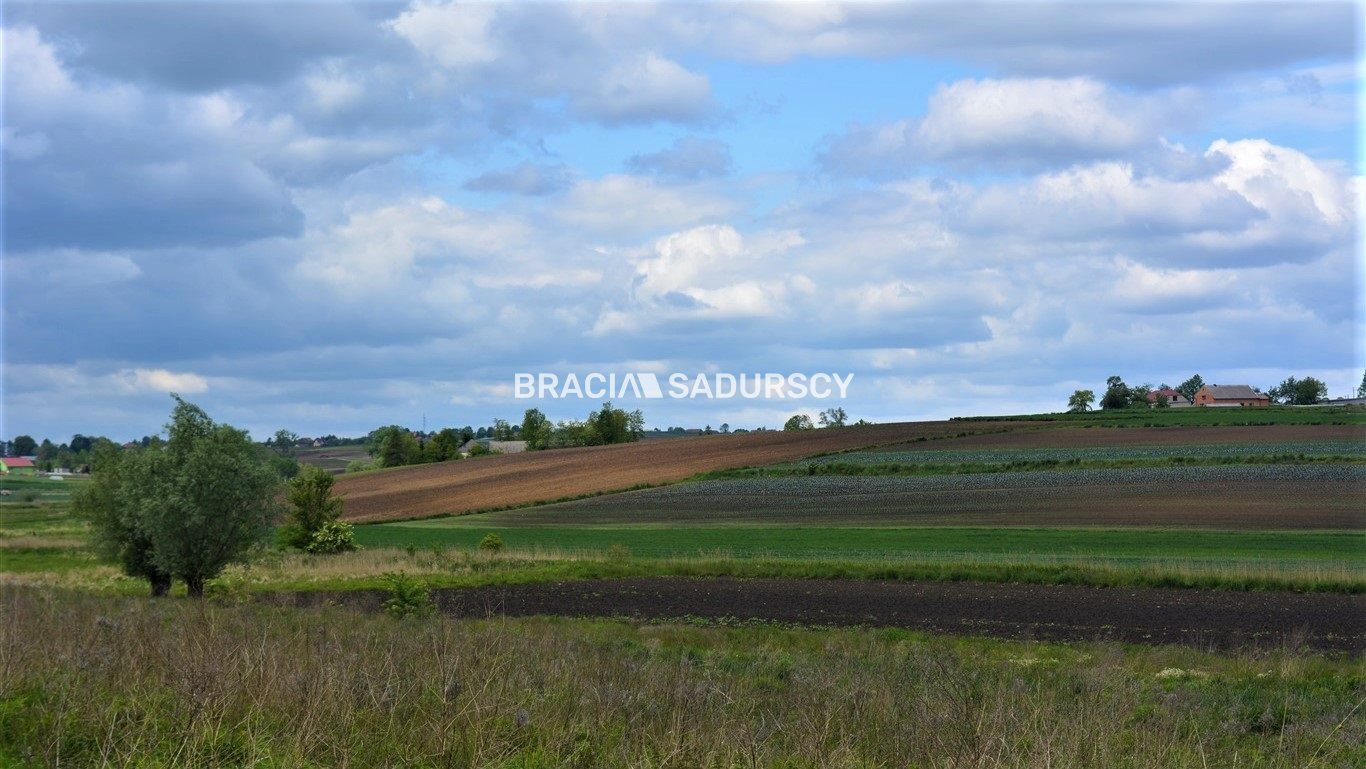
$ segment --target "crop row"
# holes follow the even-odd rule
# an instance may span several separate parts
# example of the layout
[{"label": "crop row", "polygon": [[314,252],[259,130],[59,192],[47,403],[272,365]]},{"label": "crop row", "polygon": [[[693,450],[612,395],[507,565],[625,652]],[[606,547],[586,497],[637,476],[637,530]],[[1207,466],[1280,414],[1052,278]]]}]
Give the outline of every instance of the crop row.
[{"label": "crop row", "polygon": [[808,464],[856,464],[989,463],[1080,460],[1087,461],[1160,459],[1179,457],[1199,459],[1226,457],[1241,458],[1299,455],[1310,457],[1337,456],[1366,456],[1366,441],[1338,440],[1267,442],[1232,444],[1125,446],[1060,448],[927,450],[919,451],[858,451],[835,454],[789,463],[783,466],[804,466]]},{"label": "crop row", "polygon": [[992,488],[1042,488],[1144,484],[1233,484],[1251,481],[1302,482],[1333,482],[1351,485],[1366,482],[1366,466],[1354,464],[1321,464],[1309,465],[1280,464],[1276,465],[1178,466],[1117,468],[914,476],[789,476],[710,480],[675,485],[641,492],[659,501],[679,497],[729,497],[738,493],[788,495],[859,492],[869,494],[888,492],[961,490]]}]

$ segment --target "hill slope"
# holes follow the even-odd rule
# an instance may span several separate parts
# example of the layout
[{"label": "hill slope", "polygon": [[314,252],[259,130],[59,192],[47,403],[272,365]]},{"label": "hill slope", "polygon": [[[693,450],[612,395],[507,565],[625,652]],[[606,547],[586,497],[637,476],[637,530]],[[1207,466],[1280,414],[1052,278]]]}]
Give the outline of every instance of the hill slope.
[{"label": "hill slope", "polygon": [[[994,431],[1012,426],[1008,423],[978,422],[941,422],[898,423],[796,432],[773,431],[642,442],[609,446],[543,451],[410,467],[339,477],[335,489],[345,500],[344,519],[355,522],[408,519],[535,503],[684,479],[701,472],[795,460],[821,453],[956,435],[966,432]],[[1014,423],[1025,429],[1039,429],[1042,425]]]}]

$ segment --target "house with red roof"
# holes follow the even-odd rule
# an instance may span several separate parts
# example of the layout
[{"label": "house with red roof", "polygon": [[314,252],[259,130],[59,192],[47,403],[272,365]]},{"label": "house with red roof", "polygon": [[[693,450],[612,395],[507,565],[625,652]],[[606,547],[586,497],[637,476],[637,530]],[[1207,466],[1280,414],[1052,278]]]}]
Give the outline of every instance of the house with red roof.
[{"label": "house with red roof", "polygon": [[5,475],[37,475],[37,469],[33,460],[23,457],[4,457],[0,459],[0,474]]}]

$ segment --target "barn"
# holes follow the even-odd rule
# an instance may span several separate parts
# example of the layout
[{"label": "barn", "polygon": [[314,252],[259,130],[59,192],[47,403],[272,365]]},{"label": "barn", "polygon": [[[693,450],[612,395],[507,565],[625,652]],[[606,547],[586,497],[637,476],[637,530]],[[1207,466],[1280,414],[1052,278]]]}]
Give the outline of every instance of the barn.
[{"label": "barn", "polygon": [[1194,402],[1196,406],[1207,407],[1266,407],[1270,405],[1270,399],[1268,395],[1262,393],[1247,385],[1206,385],[1196,392]]},{"label": "barn", "polygon": [[36,475],[37,469],[33,460],[23,457],[6,457],[0,459],[0,474],[7,475]]}]

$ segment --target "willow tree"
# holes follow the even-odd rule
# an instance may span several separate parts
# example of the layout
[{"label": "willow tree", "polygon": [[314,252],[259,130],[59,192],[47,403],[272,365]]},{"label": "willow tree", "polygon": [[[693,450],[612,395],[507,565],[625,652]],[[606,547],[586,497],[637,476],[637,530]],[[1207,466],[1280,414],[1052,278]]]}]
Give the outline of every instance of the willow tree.
[{"label": "willow tree", "polygon": [[267,539],[279,509],[275,500],[281,477],[263,459],[245,431],[212,421],[202,409],[173,395],[175,402],[166,442],[101,460],[93,470],[92,485],[78,496],[76,508],[91,521],[100,551],[122,564],[126,572],[149,579],[154,595],[165,594],[172,577],[184,580],[189,596],[202,597],[206,583],[232,562],[244,560],[254,547]]}]

